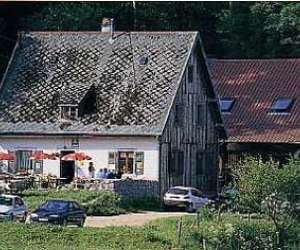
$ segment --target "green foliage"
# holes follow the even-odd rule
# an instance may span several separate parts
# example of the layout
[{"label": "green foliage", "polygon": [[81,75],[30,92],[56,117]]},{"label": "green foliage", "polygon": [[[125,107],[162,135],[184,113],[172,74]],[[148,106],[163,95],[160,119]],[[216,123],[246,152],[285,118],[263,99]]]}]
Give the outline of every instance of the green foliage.
[{"label": "green foliage", "polygon": [[75,200],[79,202],[85,209],[88,215],[114,215],[126,212],[119,205],[121,197],[109,191],[95,191],[77,190],[45,191],[41,191],[27,190],[29,191],[24,191],[22,195],[25,201],[28,206],[30,211],[34,210],[44,202],[50,199],[62,199]]},{"label": "green foliage", "polygon": [[143,210],[150,210],[157,211],[161,210],[161,204],[159,199],[155,198],[141,198],[137,199],[124,197],[120,196],[109,191],[99,191],[77,190],[53,190],[47,191],[27,190],[22,193],[23,198],[28,206],[30,211],[32,211],[49,199],[62,199],[75,200],[79,202],[85,209],[88,215],[115,215],[128,212],[137,212]]},{"label": "green foliage", "polygon": [[300,160],[298,159],[291,158],[287,164],[283,166],[279,166],[276,162],[270,161],[265,162],[252,158],[248,158],[244,163],[235,169],[235,176],[236,186],[239,192],[239,203],[242,208],[252,211],[260,211],[262,201],[269,195],[276,193],[285,196],[289,202],[299,202],[300,186]]}]

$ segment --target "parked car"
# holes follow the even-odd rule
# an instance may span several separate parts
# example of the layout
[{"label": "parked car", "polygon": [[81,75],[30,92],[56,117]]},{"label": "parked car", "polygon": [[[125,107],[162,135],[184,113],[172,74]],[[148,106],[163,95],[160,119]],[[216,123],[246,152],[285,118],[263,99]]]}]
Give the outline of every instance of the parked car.
[{"label": "parked car", "polygon": [[27,215],[28,212],[27,207],[23,200],[19,196],[2,194],[1,196],[0,194],[0,221],[20,221],[25,222]]},{"label": "parked car", "polygon": [[208,198],[204,196],[202,192],[201,192],[197,189],[192,187],[188,187],[177,186],[170,188],[165,194],[163,200],[166,207],[174,206],[179,207],[185,207],[187,212],[193,212],[197,210],[199,208],[211,202]]},{"label": "parked car", "polygon": [[29,222],[33,222],[46,223],[61,225],[66,226],[70,224],[76,225],[80,227],[83,227],[86,217],[86,213],[76,201],[62,200],[58,200],[52,199],[54,200],[49,200],[43,204],[30,215]]}]

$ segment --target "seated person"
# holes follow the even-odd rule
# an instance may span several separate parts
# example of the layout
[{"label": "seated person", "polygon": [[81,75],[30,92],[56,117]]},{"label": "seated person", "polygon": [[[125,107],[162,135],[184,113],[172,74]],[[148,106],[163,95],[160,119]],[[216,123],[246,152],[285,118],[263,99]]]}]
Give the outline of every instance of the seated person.
[{"label": "seated person", "polygon": [[96,175],[97,180],[98,179],[102,179],[103,177],[103,169],[99,169]]},{"label": "seated person", "polygon": [[107,179],[115,179],[115,170],[110,170],[107,176]]}]

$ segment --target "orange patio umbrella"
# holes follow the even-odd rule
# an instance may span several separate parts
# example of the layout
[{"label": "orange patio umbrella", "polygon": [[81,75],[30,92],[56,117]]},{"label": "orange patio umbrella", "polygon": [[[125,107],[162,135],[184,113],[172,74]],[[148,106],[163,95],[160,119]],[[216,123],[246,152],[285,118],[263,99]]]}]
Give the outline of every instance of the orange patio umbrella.
[{"label": "orange patio umbrella", "polygon": [[14,156],[8,153],[2,152],[0,152],[0,160],[14,160]]},{"label": "orange patio umbrella", "polygon": [[33,153],[30,158],[32,160],[56,160],[57,158],[55,154],[50,154],[44,153],[41,151],[37,151]]},{"label": "orange patio umbrella", "polygon": [[84,153],[82,152],[74,152],[76,153],[71,153],[66,155],[61,158],[61,160],[66,161],[78,161],[91,160],[92,158]]}]

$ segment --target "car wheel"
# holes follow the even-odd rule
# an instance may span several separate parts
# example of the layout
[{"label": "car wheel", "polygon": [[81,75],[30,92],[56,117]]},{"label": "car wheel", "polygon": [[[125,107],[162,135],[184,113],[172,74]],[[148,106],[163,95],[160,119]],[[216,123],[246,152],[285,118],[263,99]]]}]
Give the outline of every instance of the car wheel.
[{"label": "car wheel", "polygon": [[83,218],[82,217],[78,225],[79,227],[83,227],[85,222],[85,219]]},{"label": "car wheel", "polygon": [[195,209],[193,207],[193,203],[188,203],[186,206],[186,212],[191,213],[195,211]]}]

